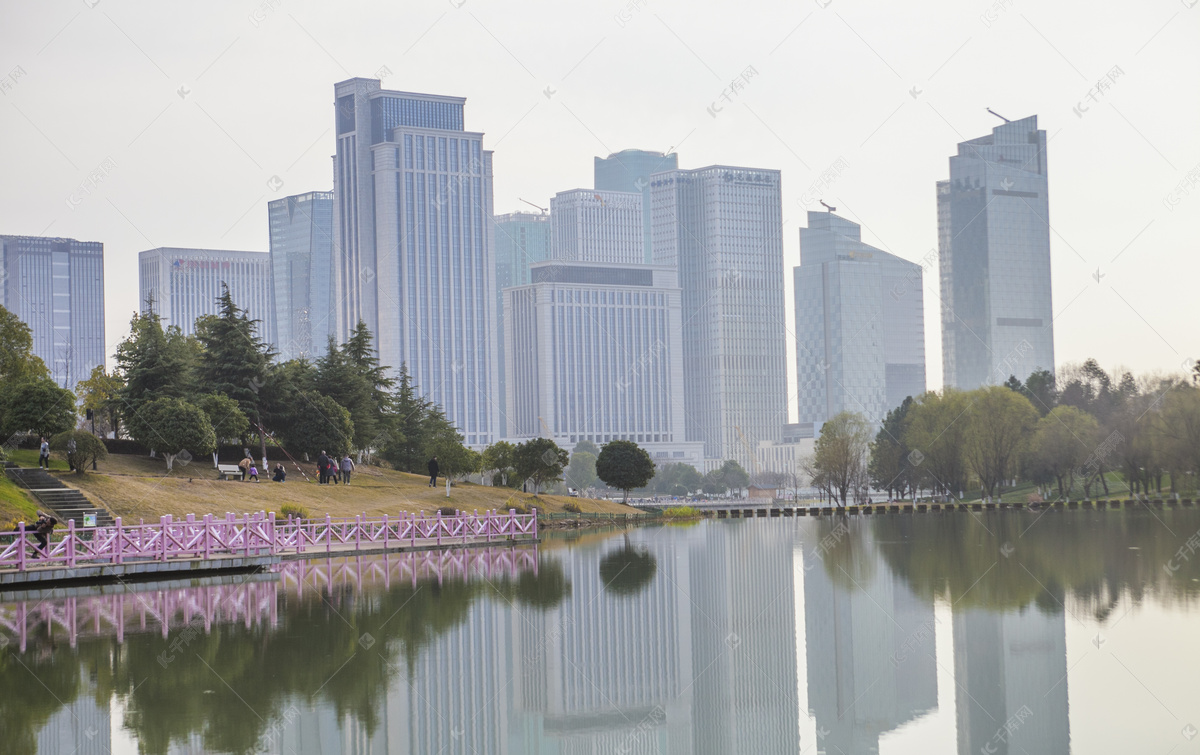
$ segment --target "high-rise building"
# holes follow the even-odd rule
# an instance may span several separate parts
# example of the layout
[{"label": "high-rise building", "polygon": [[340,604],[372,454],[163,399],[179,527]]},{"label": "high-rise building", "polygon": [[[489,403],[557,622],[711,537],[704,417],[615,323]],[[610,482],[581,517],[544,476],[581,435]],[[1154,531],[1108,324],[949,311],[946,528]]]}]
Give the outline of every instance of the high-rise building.
[{"label": "high-rise building", "polygon": [[640,264],[645,263],[642,197],[633,192],[599,191],[584,189],[576,189],[556,194],[551,200],[552,256],[556,259],[588,262]]},{"label": "high-rise building", "polygon": [[494,243],[492,221],[492,153],[482,148],[482,133],[463,130],[464,98],[383,90],[378,80],[357,78],[335,84],[335,121],[337,137],[334,192],[335,262],[337,336],[340,341],[362,319],[375,335],[380,362],[395,372],[405,364],[419,390],[440,406],[472,447],[489,444],[497,432]]},{"label": "high-rise building", "polygon": [[20,236],[0,236],[0,303],[30,327],[33,341],[33,353],[44,361],[56,384],[72,390],[78,381],[88,378],[94,366],[105,365],[103,244],[64,238]]},{"label": "high-rise building", "polygon": [[682,393],[681,294],[674,269],[656,266],[547,261],[531,266],[532,283],[504,290],[505,338],[510,354],[506,375],[509,436],[516,438],[549,436],[566,449],[585,439],[599,445],[617,439],[636,441],[658,462],[684,462],[699,466],[703,458],[703,444],[685,441]]},{"label": "high-rise building", "polygon": [[686,438],[704,443],[707,459],[735,459],[753,474],[755,470],[755,450],[759,441],[778,441],[787,419],[783,264],[780,171],[738,167],[714,166],[656,174],[651,180],[654,262],[677,268],[682,295],[684,397]]},{"label": "high-rise building", "polygon": [[644,243],[644,261],[648,264],[652,262],[652,224],[650,178],[654,173],[676,170],[678,166],[678,156],[674,153],[665,153],[632,149],[627,149],[604,158],[594,157],[594,189],[604,191],[635,192],[642,194],[643,235]]},{"label": "high-rise building", "polygon": [[801,266],[794,267],[799,423],[813,423],[815,427],[842,411],[858,412],[877,424],[908,396],[918,396],[925,392],[922,267],[861,242],[860,225],[828,212],[808,212],[808,227],[800,229]]},{"label": "high-rise building", "polygon": [[1049,239],[1046,131],[1038,129],[1036,115],[995,127],[990,135],[959,143],[958,154],[950,158],[950,179],[937,183],[937,197],[942,313],[944,385],[968,390],[989,384],[1003,383],[1011,374],[1022,380],[1038,369],[1054,370],[1053,320]]},{"label": "high-rise building", "polygon": [[325,353],[329,336],[334,333],[333,262],[332,224],[333,192],[310,192],[282,198],[269,202],[271,276],[275,331],[271,338],[282,360],[304,357],[313,360]]},{"label": "high-rise building", "polygon": [[197,317],[218,313],[218,297],[222,294],[223,286],[228,286],[232,300],[240,308],[246,310],[250,319],[259,321],[257,331],[266,342],[274,331],[271,301],[271,258],[269,253],[258,252],[162,247],[142,252],[138,254],[141,309],[145,312],[152,300],[154,311],[160,316],[163,327],[178,326],[184,335],[194,334]]},{"label": "high-rise building", "polygon": [[494,217],[496,260],[496,325],[498,389],[496,394],[499,405],[498,437],[508,437],[506,382],[506,352],[504,334],[502,293],[505,288],[529,284],[529,266],[550,257],[551,242],[550,217],[547,213],[515,212]]}]

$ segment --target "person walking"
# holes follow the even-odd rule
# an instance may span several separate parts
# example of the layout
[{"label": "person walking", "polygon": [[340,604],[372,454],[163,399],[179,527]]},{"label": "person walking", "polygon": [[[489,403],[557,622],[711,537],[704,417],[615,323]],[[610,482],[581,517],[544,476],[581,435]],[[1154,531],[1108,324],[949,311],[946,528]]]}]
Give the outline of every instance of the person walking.
[{"label": "person walking", "polygon": [[74,438],[72,437],[68,439],[66,446],[67,458],[70,471],[76,471],[75,456],[77,449],[77,444]]},{"label": "person walking", "polygon": [[49,458],[50,450],[48,441],[43,436],[40,441],[39,468],[49,469]]},{"label": "person walking", "polygon": [[439,474],[439,467],[436,455],[429,460],[427,467],[430,475],[429,487],[436,487],[438,474]]},{"label": "person walking", "polygon": [[38,517],[34,524],[34,532],[37,543],[37,548],[35,552],[35,557],[48,557],[48,548],[49,538],[54,528],[58,523],[57,519],[38,510]]},{"label": "person walking", "polygon": [[247,456],[240,461],[238,465],[241,470],[241,477],[242,481],[246,481],[249,470],[251,468],[252,462],[249,456]]},{"label": "person walking", "polygon": [[340,462],[342,478],[342,483],[348,485],[350,481],[350,476],[355,467],[355,465],[349,454],[346,454]]},{"label": "person walking", "polygon": [[272,480],[275,482],[284,482],[286,477],[286,471],[281,463],[277,463],[273,473]]},{"label": "person walking", "polygon": [[257,467],[252,463],[249,468],[249,474],[252,480],[257,483],[259,480]]},{"label": "person walking", "polygon": [[326,484],[329,464],[329,457],[323,449],[317,459],[319,484]]}]

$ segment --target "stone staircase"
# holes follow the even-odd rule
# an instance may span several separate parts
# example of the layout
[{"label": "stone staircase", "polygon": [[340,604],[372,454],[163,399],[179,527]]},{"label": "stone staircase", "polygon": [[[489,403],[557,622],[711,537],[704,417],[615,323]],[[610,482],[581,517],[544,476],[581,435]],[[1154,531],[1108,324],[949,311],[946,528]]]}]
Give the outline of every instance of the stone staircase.
[{"label": "stone staircase", "polygon": [[18,467],[9,462],[5,466],[5,473],[15,484],[28,490],[39,503],[41,509],[53,514],[64,526],[68,520],[74,519],[77,528],[83,528],[84,514],[96,514],[96,526],[112,526],[115,522],[110,512],[93,504],[79,490],[68,486],[42,468],[30,468]]}]

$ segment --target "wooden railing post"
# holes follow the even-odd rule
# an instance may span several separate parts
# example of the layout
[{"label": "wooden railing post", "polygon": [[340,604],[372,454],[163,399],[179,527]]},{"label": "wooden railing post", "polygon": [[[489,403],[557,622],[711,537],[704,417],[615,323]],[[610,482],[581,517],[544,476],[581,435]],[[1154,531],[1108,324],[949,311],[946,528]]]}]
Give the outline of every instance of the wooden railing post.
[{"label": "wooden railing post", "polygon": [[387,514],[383,514],[383,526],[384,530],[383,539],[383,547],[385,550],[388,546],[388,542],[390,533],[390,529],[389,518]]},{"label": "wooden railing post", "polygon": [[167,536],[168,516],[160,516],[159,528],[160,526],[160,562],[166,562],[167,558]]},{"label": "wooden railing post", "polygon": [[441,544],[442,530],[442,513],[440,508],[437,513],[436,521],[437,543],[440,547]]},{"label": "wooden railing post", "polygon": [[212,514],[205,514],[203,519],[204,537],[204,557],[207,561],[211,557],[212,543]]},{"label": "wooden railing post", "polygon": [[276,516],[274,510],[268,513],[268,531],[270,540],[269,553],[274,556],[278,551],[279,547],[276,538]]},{"label": "wooden railing post", "polygon": [[537,538],[537,525],[538,527],[537,511],[536,507],[532,507],[532,514],[533,518],[532,529],[533,539],[536,540]]},{"label": "wooden railing post", "polygon": [[331,543],[332,527],[330,515],[327,513],[325,518],[326,534],[327,553],[331,551]]},{"label": "wooden railing post", "polygon": [[516,513],[515,508],[510,508],[508,526],[508,539],[515,542],[517,529],[516,524]]},{"label": "wooden railing post", "polygon": [[67,525],[67,544],[66,548],[67,554],[67,566],[73,568],[75,565],[76,552],[75,554],[75,521],[73,518],[68,520]]},{"label": "wooden railing post", "polygon": [[411,514],[411,526],[410,530],[411,536],[411,544],[414,548],[416,543],[417,525],[417,516],[415,512]]},{"label": "wooden railing post", "polygon": [[362,518],[362,515],[358,513],[355,517],[355,548],[356,552],[361,550]]},{"label": "wooden railing post", "polygon": [[25,523],[23,521],[18,524],[19,539],[18,560],[18,571],[24,571],[26,567],[26,553],[27,545]]},{"label": "wooden railing post", "polygon": [[123,542],[124,538],[122,517],[115,518],[115,526],[116,530],[114,542],[114,563],[119,564],[123,563]]}]

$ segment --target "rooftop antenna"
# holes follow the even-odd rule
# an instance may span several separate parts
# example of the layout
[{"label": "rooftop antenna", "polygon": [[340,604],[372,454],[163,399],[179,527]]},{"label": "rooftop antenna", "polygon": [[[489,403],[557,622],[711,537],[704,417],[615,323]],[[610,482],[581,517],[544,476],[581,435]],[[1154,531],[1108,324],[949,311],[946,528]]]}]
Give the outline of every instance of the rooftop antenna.
[{"label": "rooftop antenna", "polygon": [[543,214],[548,214],[548,209],[539,206],[533,203],[523,199],[519,198],[519,201],[529,205],[539,210]]},{"label": "rooftop antenna", "polygon": [[819,202],[829,213],[836,212],[837,208],[826,203],[822,200],[819,200]]},{"label": "rooftop antenna", "polygon": [[1006,123],[1011,123],[1011,121],[998,113],[994,111],[989,107],[985,109],[991,114],[1001,119]]}]

